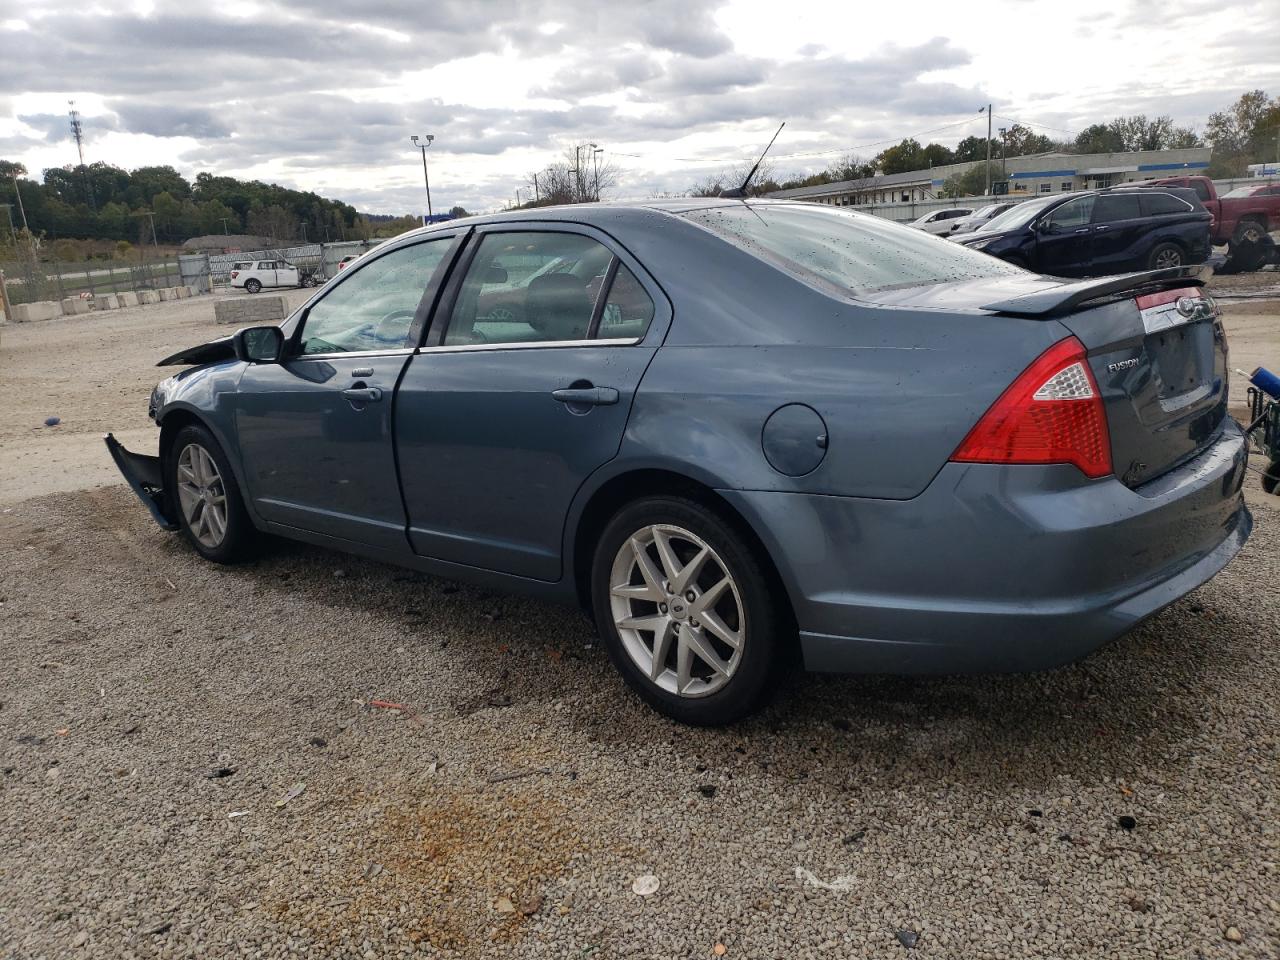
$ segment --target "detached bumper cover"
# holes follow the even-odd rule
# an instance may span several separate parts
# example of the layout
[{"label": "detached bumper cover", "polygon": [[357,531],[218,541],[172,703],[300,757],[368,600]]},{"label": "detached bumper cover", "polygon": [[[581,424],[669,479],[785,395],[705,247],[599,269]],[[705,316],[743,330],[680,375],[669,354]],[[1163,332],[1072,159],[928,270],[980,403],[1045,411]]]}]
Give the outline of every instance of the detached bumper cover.
[{"label": "detached bumper cover", "polygon": [[1220,438],[1196,459],[1133,491],[1112,478],[1082,484],[1076,468],[947,464],[927,490],[909,502],[757,492],[723,492],[763,537],[792,598],[806,667],[817,671],[883,673],[1000,673],[1047,669],[1084,656],[1210,579],[1242,549],[1253,527],[1240,490],[1248,456],[1241,430],[1231,420]]},{"label": "detached bumper cover", "polygon": [[147,508],[157,523],[165,530],[173,531],[178,529],[178,525],[169,514],[167,500],[164,493],[160,458],[129,452],[109,432],[103,439],[117,467],[131,488]]}]

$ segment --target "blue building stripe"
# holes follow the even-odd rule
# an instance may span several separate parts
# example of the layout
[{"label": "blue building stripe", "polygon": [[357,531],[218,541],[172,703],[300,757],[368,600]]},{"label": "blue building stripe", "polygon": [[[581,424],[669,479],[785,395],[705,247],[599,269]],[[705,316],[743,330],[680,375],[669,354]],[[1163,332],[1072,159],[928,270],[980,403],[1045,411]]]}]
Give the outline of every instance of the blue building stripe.
[{"label": "blue building stripe", "polygon": [[1010,179],[1061,177],[1072,177],[1076,175],[1075,169],[1068,169],[1066,170],[1032,171],[1028,172],[1016,172],[1009,174]]},{"label": "blue building stripe", "polygon": [[1201,161],[1193,162],[1152,164],[1142,164],[1138,166],[1138,171],[1178,170],[1179,169],[1197,169],[1206,168],[1211,164]]}]

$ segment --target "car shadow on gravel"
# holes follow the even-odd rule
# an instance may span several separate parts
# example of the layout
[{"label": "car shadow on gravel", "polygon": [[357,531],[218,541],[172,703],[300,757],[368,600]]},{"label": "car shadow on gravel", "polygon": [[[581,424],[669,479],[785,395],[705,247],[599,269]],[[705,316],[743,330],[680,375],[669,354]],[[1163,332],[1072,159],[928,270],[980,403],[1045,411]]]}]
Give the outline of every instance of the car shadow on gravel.
[{"label": "car shadow on gravel", "polygon": [[457,715],[560,698],[581,715],[570,720],[591,740],[621,750],[656,738],[671,740],[693,765],[715,763],[717,756],[749,752],[761,769],[789,779],[828,781],[837,786],[873,771],[913,779],[923,771],[990,780],[995,773],[1010,786],[1033,788],[1060,774],[1089,780],[1121,776],[1158,754],[1175,763],[1180,743],[1192,738],[1203,721],[1200,706],[1212,673],[1225,673],[1232,648],[1222,638],[1249,636],[1249,624],[1231,622],[1239,615],[1214,603],[1211,586],[1185,599],[1079,663],[1037,674],[962,677],[826,676],[795,672],[785,678],[776,702],[762,714],[725,730],[685,731],[640,703],[627,689],[596,642],[592,625],[577,610],[502,594],[293,543],[274,542],[257,563],[231,570],[231,576],[253,578],[258,595],[278,590],[401,622],[404,636],[443,650],[451,665],[476,679],[449,698]]}]

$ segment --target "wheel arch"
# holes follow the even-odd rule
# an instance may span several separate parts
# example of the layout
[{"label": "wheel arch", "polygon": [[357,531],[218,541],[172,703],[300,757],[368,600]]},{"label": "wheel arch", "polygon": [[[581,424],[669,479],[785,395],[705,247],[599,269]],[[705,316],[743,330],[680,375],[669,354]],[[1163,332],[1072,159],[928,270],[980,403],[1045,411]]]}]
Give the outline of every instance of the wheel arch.
[{"label": "wheel arch", "polygon": [[211,433],[220,446],[229,463],[233,479],[240,491],[246,509],[257,526],[259,519],[250,499],[243,477],[243,472],[237,449],[213,419],[198,408],[179,402],[164,409],[157,419],[160,429],[158,452],[161,461],[162,477],[166,470],[174,437],[186,426],[196,425]]},{"label": "wheel arch", "polygon": [[676,496],[691,500],[712,510],[741,534],[759,562],[776,596],[783,598],[783,612],[790,627],[794,628],[796,621],[791,595],[773,557],[749,520],[712,486],[689,475],[665,468],[643,467],[616,474],[603,482],[590,494],[579,512],[571,532],[570,575],[577,600],[584,610],[591,612],[590,582],[595,543],[612,517],[626,504],[651,496]]}]

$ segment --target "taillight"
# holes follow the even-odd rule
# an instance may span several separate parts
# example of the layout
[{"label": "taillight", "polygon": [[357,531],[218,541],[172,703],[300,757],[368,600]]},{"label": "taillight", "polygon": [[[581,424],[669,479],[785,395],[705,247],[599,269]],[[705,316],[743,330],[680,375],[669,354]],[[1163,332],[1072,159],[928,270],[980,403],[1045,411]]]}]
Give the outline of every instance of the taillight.
[{"label": "taillight", "polygon": [[966,437],[951,459],[958,462],[1013,464],[1071,463],[1092,479],[1113,473],[1109,436],[1104,405],[1086,359],[1085,347],[1073,336],[1052,345],[1009,386]]},{"label": "taillight", "polygon": [[230,273],[230,277],[231,279],[235,279],[238,275],[238,271],[231,271]]}]

